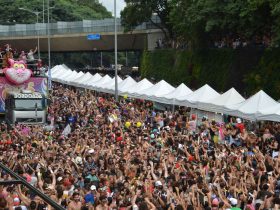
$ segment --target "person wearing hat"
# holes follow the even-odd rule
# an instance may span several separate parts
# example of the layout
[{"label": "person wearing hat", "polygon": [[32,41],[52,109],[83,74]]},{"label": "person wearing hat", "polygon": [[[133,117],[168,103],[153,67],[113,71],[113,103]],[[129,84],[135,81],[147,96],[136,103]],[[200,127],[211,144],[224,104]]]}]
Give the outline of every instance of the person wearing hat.
[{"label": "person wearing hat", "polygon": [[93,205],[95,201],[94,196],[95,198],[94,193],[95,191],[96,193],[96,186],[94,185],[92,185],[87,191],[84,197],[84,199],[86,204],[89,203]]},{"label": "person wearing hat", "polygon": [[157,198],[161,200],[161,204],[162,203],[167,201],[167,192],[164,191],[162,182],[159,180],[157,180],[154,185],[155,187],[153,194],[157,197],[155,198]]},{"label": "person wearing hat", "polygon": [[245,128],[244,124],[243,124],[241,119],[239,118],[237,118],[236,121],[236,127],[241,131],[239,132],[243,132],[244,128]]},{"label": "person wearing hat", "polygon": [[230,198],[229,200],[232,207],[231,206],[230,210],[241,210],[241,208],[237,207],[238,203],[238,200],[235,198]]}]

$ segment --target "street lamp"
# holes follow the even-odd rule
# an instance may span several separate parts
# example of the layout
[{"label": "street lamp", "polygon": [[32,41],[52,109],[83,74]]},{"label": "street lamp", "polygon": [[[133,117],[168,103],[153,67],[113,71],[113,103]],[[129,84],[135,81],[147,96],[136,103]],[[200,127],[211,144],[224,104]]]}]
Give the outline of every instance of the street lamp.
[{"label": "street lamp", "polygon": [[38,17],[41,12],[29,10],[30,9],[20,8],[18,9],[29,12],[36,15],[36,18],[37,22],[36,20],[37,25],[36,24],[37,39],[38,56],[39,60],[40,58],[40,47],[39,34],[37,26],[38,27]]},{"label": "street lamp", "polygon": [[49,90],[52,89],[51,73],[51,61],[50,46],[50,0],[47,0],[47,12],[48,10],[47,14],[48,22],[47,26],[48,32],[47,36],[48,38],[48,75],[49,73],[48,78],[49,76],[48,82]]},{"label": "street lamp", "polygon": [[117,61],[117,17],[116,4],[116,0],[114,0],[114,17],[115,15],[114,19],[115,29],[114,35],[115,41],[114,40],[115,44],[115,99],[117,103],[118,101],[118,80],[117,78],[118,74],[117,70],[118,72]]},{"label": "street lamp", "polygon": [[[19,10],[27,11],[28,12],[36,15],[36,21],[37,25],[36,24],[37,39],[38,56],[39,60],[40,58],[40,43],[39,36],[39,32],[37,27],[38,27],[39,19],[39,14],[45,11],[46,9],[42,11],[34,11],[24,8],[19,8]],[[51,7],[48,9],[53,9],[55,7]]]}]

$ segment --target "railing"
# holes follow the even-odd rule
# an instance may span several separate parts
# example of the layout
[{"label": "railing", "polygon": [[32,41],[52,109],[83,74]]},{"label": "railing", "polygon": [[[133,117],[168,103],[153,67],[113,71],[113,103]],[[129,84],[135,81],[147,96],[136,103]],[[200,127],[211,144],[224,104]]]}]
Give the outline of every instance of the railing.
[{"label": "railing", "polygon": [[[105,19],[101,20],[86,20],[74,22],[64,22],[50,23],[50,34],[53,35],[65,34],[82,33],[99,33],[114,32],[114,19]],[[36,36],[37,34],[41,36],[47,35],[47,23],[38,23],[34,24],[26,24],[4,25],[0,25],[0,37],[4,37],[11,36],[9,37],[30,36]],[[157,28],[150,22],[141,24],[133,31],[138,31],[152,29]],[[121,20],[117,19],[118,32],[122,32],[125,30],[121,24]],[[160,23],[159,17],[153,17],[153,22]]]},{"label": "railing", "polygon": [[0,162],[0,168],[6,172],[12,177],[16,179],[15,180],[1,181],[0,180],[0,185],[7,185],[18,184],[22,184],[25,186],[34,193],[40,197],[47,203],[53,207],[54,209],[59,210],[65,210],[65,209],[50,198],[39,190],[33,186],[28,183],[25,179],[17,174],[9,168]]}]

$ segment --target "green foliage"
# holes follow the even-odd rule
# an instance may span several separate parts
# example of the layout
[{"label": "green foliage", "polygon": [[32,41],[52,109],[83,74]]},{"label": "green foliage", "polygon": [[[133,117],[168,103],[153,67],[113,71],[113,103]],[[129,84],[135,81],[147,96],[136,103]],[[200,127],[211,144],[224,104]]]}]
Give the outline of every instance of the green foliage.
[{"label": "green foliage", "polygon": [[[121,18],[123,26],[125,27],[125,31],[130,31],[132,30],[139,25],[144,22],[152,21],[153,24],[155,25],[162,30],[165,35],[166,40],[170,37],[172,38],[172,33],[173,35],[171,24],[169,20],[169,14],[171,9],[169,0],[125,0],[125,1],[127,5],[121,13]],[[158,24],[154,22],[152,20],[152,17],[155,12],[160,19],[162,24]]]},{"label": "green foliage", "polygon": [[176,86],[183,82],[191,88],[196,89],[207,83],[219,92],[224,92],[233,87],[237,89],[242,94],[246,96],[251,95],[263,88],[263,90],[276,99],[280,99],[280,49],[267,50],[257,49],[243,49],[239,50],[227,49],[207,49],[209,50],[187,51],[165,50],[159,50],[152,52],[144,52],[141,61],[141,76],[147,78],[154,78],[158,80],[164,79],[172,85]]},{"label": "green foliage", "polygon": [[247,90],[252,93],[256,92],[261,89],[268,93],[273,97],[279,100],[280,96],[280,49],[278,48],[273,50],[269,49],[265,50],[265,51],[257,66],[253,69],[253,71],[246,75],[245,76],[244,80],[247,84]]},{"label": "green foliage", "polygon": [[156,13],[160,18],[162,22],[161,28],[165,27],[170,38],[178,42],[187,41],[193,49],[196,49],[207,46],[207,43],[212,42],[228,36],[232,37],[236,36],[240,37],[244,40],[251,40],[257,36],[262,38],[263,36],[272,37],[275,43],[279,43],[280,37],[280,5],[279,0],[192,0],[126,0],[127,5],[121,14],[123,24],[127,30],[134,29],[137,25],[150,20],[153,13]]},{"label": "green foliage", "polygon": [[[99,1],[95,0],[50,0],[50,6],[55,8],[50,10],[51,22],[62,21],[80,21],[84,19],[100,19],[105,18],[112,17],[111,13],[107,11],[105,7],[100,4]],[[12,1],[4,0],[0,0],[0,14],[1,12],[0,24],[13,24],[20,23],[24,24],[36,22],[36,16],[29,12],[18,9],[23,8],[28,9],[34,11],[39,11],[39,12],[43,10],[43,1],[41,0],[28,0],[30,1],[22,0],[16,0]],[[39,16],[39,20],[41,23],[43,19],[42,12]],[[45,0],[45,6],[44,8],[47,9],[47,0]],[[47,11],[45,11],[45,22],[48,15],[46,15]]]}]

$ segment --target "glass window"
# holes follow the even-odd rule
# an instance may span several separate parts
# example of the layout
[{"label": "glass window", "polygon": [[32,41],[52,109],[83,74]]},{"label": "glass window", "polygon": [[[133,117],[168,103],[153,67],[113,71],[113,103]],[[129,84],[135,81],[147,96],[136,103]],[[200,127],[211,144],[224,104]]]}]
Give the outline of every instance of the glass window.
[{"label": "glass window", "polygon": [[45,108],[44,105],[44,100],[40,99],[34,100],[20,99],[16,99],[15,102],[15,109],[30,109],[34,110],[36,107],[38,110],[41,109]]}]

